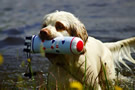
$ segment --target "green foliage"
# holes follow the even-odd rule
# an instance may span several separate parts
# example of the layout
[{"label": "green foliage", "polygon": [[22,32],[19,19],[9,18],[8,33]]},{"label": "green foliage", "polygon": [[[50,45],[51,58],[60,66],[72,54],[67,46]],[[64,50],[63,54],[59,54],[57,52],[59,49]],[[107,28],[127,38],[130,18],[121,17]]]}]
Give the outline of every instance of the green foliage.
[{"label": "green foliage", "polygon": [[[7,84],[3,82],[4,83],[0,83],[0,90],[3,90],[8,89],[8,88],[17,90],[20,89],[20,90],[23,89],[27,90],[31,89],[48,90],[52,90],[50,85],[50,87],[47,86],[47,80],[44,78],[40,76],[44,76],[43,75],[39,75],[35,76],[32,75],[32,79],[25,79],[21,74],[17,77],[16,81],[10,80],[10,85]],[[113,84],[113,82],[109,81],[107,78],[105,66],[101,61],[101,72],[103,72],[105,79],[105,81],[102,81],[101,84],[101,88],[104,90],[122,90],[123,87],[126,90],[133,90],[135,89],[134,84],[135,83],[124,82],[120,80],[118,80],[118,74],[117,74],[117,78],[115,82],[117,83]],[[85,66],[84,78],[84,82],[83,83],[77,82],[71,82],[70,84],[70,88],[65,90],[75,90],[73,89],[78,90],[96,90],[95,85],[94,87],[95,83],[93,86],[89,86],[89,88],[85,83],[85,81],[87,81],[86,73],[87,71],[87,58],[85,55],[85,62],[83,63]],[[3,64],[3,57],[4,56],[0,55],[0,62],[1,62],[0,64]],[[55,86],[59,87],[55,90],[62,90],[60,85],[53,85]],[[25,67],[25,63],[24,60],[21,64],[22,67]],[[29,68],[30,67],[32,73],[32,69],[30,64]],[[93,74],[90,71],[89,75]],[[91,80],[94,79],[93,76]],[[30,60],[27,61],[30,62]],[[116,72],[118,73],[119,71]],[[80,66],[82,66],[81,64]],[[99,74],[100,76],[100,73]],[[92,81],[91,82],[92,84]]]}]

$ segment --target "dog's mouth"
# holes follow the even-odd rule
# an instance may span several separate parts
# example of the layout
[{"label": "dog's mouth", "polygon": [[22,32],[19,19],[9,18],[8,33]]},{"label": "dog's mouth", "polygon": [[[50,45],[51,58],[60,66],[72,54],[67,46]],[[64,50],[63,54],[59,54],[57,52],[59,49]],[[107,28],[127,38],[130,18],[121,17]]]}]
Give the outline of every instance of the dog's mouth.
[{"label": "dog's mouth", "polygon": [[[44,33],[45,32],[40,31],[39,36],[39,37],[42,41],[43,42],[46,40],[51,40],[55,38],[51,36]],[[54,58],[58,55],[54,54],[46,53],[45,56],[48,58]],[[51,62],[52,62],[52,61],[51,60]]]},{"label": "dog's mouth", "polygon": [[47,40],[52,40],[54,38],[50,36],[46,36],[39,34],[39,36],[42,41]]}]

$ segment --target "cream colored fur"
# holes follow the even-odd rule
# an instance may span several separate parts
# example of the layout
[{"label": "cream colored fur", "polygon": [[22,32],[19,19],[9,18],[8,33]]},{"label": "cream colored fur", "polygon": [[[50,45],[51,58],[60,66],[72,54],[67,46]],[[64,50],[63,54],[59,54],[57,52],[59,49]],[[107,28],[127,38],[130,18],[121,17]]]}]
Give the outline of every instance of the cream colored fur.
[{"label": "cream colored fur", "polygon": [[[52,13],[45,16],[44,19],[43,24],[46,24],[46,27],[42,27],[50,31],[49,36],[50,36],[54,38],[60,36],[76,36],[82,38],[85,44],[84,48],[84,52],[80,55],[60,55],[46,54],[47,58],[52,62],[52,64],[49,68],[48,73],[49,71],[48,80],[48,87],[54,89],[58,88],[59,87],[63,89],[67,89],[69,87],[69,83],[73,81],[78,81],[83,84],[85,83],[88,86],[92,86],[94,85],[96,89],[100,90],[101,89],[99,80],[105,80],[104,73],[100,71],[102,71],[102,63],[105,67],[107,76],[107,79],[113,81],[115,78],[116,80],[116,70],[115,72],[116,65],[119,61],[121,62],[128,67],[129,66],[125,63],[124,63],[122,59],[125,58],[129,60],[130,62],[135,63],[135,61],[130,55],[130,53],[135,52],[135,37],[121,41],[116,42],[112,43],[104,43],[92,37],[88,37],[87,32],[85,29],[84,25],[72,14],[67,12],[62,11],[59,11]],[[56,22],[61,22],[66,28],[67,29],[61,31],[57,31],[55,25],[56,27]],[[84,78],[85,70],[85,61],[86,63],[86,79]]]}]

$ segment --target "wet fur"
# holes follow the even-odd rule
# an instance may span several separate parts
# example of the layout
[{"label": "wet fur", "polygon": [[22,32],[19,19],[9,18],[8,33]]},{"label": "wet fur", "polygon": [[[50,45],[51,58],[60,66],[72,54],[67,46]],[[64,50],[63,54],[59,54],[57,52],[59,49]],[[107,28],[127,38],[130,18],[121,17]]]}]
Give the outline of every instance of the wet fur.
[{"label": "wet fur", "polygon": [[[48,40],[49,39],[61,36],[73,36],[80,37],[84,42],[84,50],[82,54],[80,55],[64,55],[46,54],[46,56],[52,63],[52,64],[49,68],[48,73],[49,71],[48,80],[48,87],[54,89],[60,87],[64,89],[69,87],[69,83],[73,81],[78,81],[83,84],[84,84],[85,82],[86,86],[91,86],[93,85],[99,90],[101,89],[100,84],[100,80],[105,80],[105,78],[103,74],[103,72],[101,72],[102,68],[100,67],[102,67],[101,63],[105,66],[107,77],[108,80],[112,80],[116,79],[116,70],[115,72],[116,64],[115,65],[116,61],[118,63],[122,57],[122,55],[127,55],[131,58],[126,58],[133,63],[135,63],[135,62],[129,55],[131,54],[128,54],[135,51],[135,37],[130,39],[113,43],[103,43],[100,41],[92,37],[88,36],[87,32],[84,25],[72,14],[68,12],[61,11],[57,11],[55,12],[54,12],[45,16],[43,22],[43,28],[41,29],[45,29],[49,31],[49,33],[47,36]],[[84,78],[85,68],[85,60],[87,60],[86,69],[86,79]],[[42,39],[46,39],[45,36],[39,34],[39,35],[41,38]],[[123,60],[120,61],[123,62]],[[123,54],[118,54],[121,53]]]}]

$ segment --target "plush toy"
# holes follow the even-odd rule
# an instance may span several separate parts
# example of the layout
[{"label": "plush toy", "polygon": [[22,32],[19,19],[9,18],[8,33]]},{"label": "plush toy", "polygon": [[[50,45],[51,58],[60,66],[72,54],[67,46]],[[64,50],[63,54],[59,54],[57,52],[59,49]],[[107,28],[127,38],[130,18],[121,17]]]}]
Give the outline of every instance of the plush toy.
[{"label": "plush toy", "polygon": [[81,39],[78,37],[57,37],[51,40],[46,40],[42,41],[39,37],[40,36],[32,35],[34,36],[26,37],[25,44],[25,46],[24,51],[27,52],[39,53],[44,50],[46,54],[47,53],[62,54],[80,54],[82,52],[84,43],[83,43],[82,39]]}]

